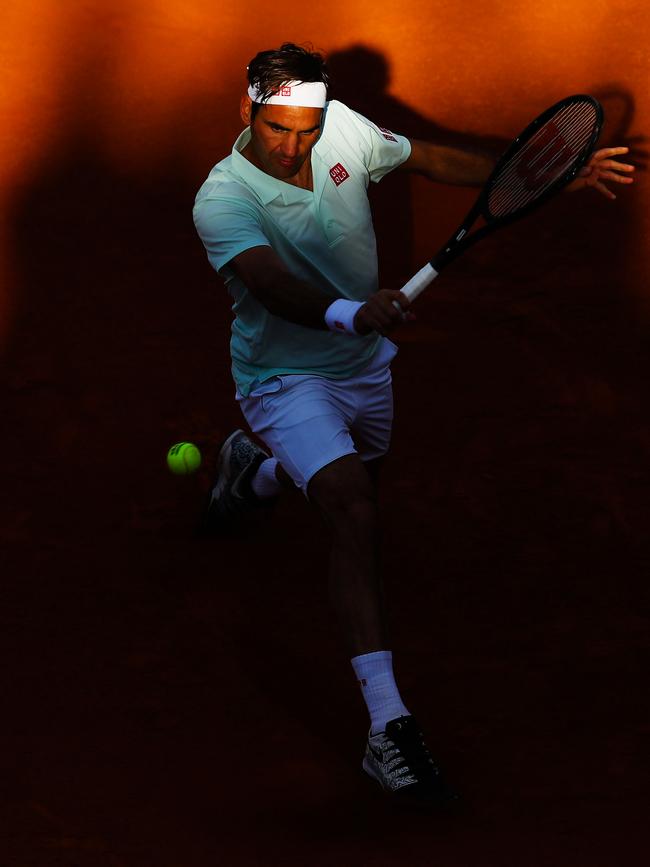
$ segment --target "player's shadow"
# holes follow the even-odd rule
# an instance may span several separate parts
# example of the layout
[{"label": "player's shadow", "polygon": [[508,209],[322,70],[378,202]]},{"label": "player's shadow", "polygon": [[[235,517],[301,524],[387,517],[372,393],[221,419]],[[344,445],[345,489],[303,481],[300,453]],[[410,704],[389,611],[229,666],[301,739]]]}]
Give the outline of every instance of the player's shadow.
[{"label": "player's shadow", "polygon": [[[328,66],[331,76],[330,98],[340,100],[372,121],[410,139],[418,139],[461,148],[471,152],[487,153],[495,157],[501,153],[508,141],[495,135],[480,136],[469,132],[446,127],[408,105],[390,93],[390,65],[385,56],[372,48],[359,44],[328,56]],[[397,288],[411,276],[414,232],[414,215],[412,186],[408,178],[398,172],[388,173],[379,184],[370,184],[369,195],[372,203],[378,246],[382,284],[390,288]],[[443,242],[454,227],[445,220],[446,204],[455,192],[440,186],[436,211],[425,215],[427,228],[434,244]]]},{"label": "player's shadow", "polygon": [[[455,537],[457,521],[474,523],[481,538],[476,545],[494,544],[505,525],[522,544],[538,528],[542,548],[548,537],[589,535],[595,526],[603,538],[627,537],[641,544],[645,535],[637,492],[625,483],[612,429],[623,443],[631,435],[618,411],[627,406],[646,417],[642,370],[647,369],[647,317],[643,316],[644,258],[638,256],[639,189],[611,184],[618,198],[612,203],[595,191],[559,195],[531,215],[490,236],[454,262],[413,307],[422,325],[401,353],[394,371],[402,408],[396,423],[397,442],[427,442],[429,453],[445,455],[440,462],[433,461],[425,494],[442,522],[455,513],[458,518],[440,531],[441,544]],[[458,203],[467,193],[437,185],[430,188],[396,171],[371,187],[383,285],[397,289],[452,233],[465,211],[458,212]],[[375,122],[406,136],[499,155],[509,142],[498,135],[499,115],[493,111],[495,131],[482,137],[436,123],[434,105],[425,114],[390,94],[390,68],[385,56],[363,45],[355,45],[328,58],[333,84],[331,93]],[[624,85],[595,83],[588,90],[603,103],[606,118],[598,147],[630,146],[629,160],[643,173],[647,161],[646,140],[634,134],[635,98]],[[580,442],[575,460],[569,461],[559,446],[541,447],[545,435],[535,432],[536,424],[555,443],[554,425]],[[552,488],[552,477],[571,479],[562,498]],[[413,255],[414,239],[428,238],[422,262]],[[591,464],[596,442],[606,442],[597,464]],[[400,478],[399,452],[391,463]],[[535,472],[543,480],[537,487],[529,482]],[[635,465],[628,475],[641,479]],[[500,453],[503,442],[509,442],[508,453]],[[406,330],[395,339],[408,342]],[[480,480],[502,478],[500,485]],[[522,116],[522,129],[532,117]]]},{"label": "player's shadow", "polygon": [[[495,132],[480,135],[458,128],[453,129],[435,121],[435,105],[427,112],[418,111],[390,93],[391,74],[389,61],[383,54],[363,44],[357,44],[328,56],[328,65],[331,75],[330,98],[341,100],[373,121],[407,137],[460,148],[469,152],[485,153],[496,159],[511,141]],[[449,205],[459,191],[442,185],[436,188],[435,208],[426,213],[418,213],[414,205],[413,187],[408,178],[398,172],[388,174],[379,184],[370,184],[369,194],[372,202],[383,283],[393,289],[401,285],[411,276],[413,261],[414,222],[418,219],[425,223],[427,235],[431,238],[430,254],[456,229],[455,216],[450,220]],[[647,164],[646,138],[631,135],[635,114],[634,95],[624,86],[613,83],[593,87],[593,95],[603,103],[606,121],[599,146],[623,145],[630,147],[630,157],[642,172]],[[541,255],[534,229],[527,230],[525,220],[521,228],[508,229],[515,234],[516,242],[509,245],[508,268],[519,263],[524,271],[535,254]],[[567,213],[566,218],[558,214],[557,241],[571,236],[572,215]],[[498,267],[500,262],[479,248],[470,255],[483,265],[488,260]],[[501,265],[501,276],[505,282],[526,284],[527,280],[518,272],[514,279],[504,273]],[[619,211],[609,231],[619,235],[617,227],[623,226]],[[619,206],[628,213],[635,205],[624,199]],[[456,267],[462,271],[469,267],[462,259]],[[587,196],[586,203],[578,206],[584,211],[593,197]],[[470,268],[467,276],[479,277]],[[622,234],[612,246],[624,241]],[[459,108],[459,118],[463,116],[462,104]],[[528,119],[522,117],[522,128]]]}]

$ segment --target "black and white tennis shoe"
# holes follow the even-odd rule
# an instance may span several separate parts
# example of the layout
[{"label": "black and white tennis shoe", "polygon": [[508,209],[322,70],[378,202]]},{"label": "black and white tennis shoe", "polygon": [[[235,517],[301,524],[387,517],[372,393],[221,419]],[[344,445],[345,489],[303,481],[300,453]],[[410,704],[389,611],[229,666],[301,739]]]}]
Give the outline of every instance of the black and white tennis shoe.
[{"label": "black and white tennis shoe", "polygon": [[440,805],[450,805],[460,800],[459,795],[450,788],[425,745],[423,736],[413,716],[408,715],[392,720],[387,723],[384,731],[368,737],[363,767],[366,773],[380,784],[384,791],[401,800]]},{"label": "black and white tennis shoe", "polygon": [[270,456],[242,431],[238,429],[225,440],[218,455],[216,481],[208,497],[201,524],[201,531],[208,535],[230,530],[249,512],[267,501],[261,501],[252,490],[251,483],[261,463]]}]

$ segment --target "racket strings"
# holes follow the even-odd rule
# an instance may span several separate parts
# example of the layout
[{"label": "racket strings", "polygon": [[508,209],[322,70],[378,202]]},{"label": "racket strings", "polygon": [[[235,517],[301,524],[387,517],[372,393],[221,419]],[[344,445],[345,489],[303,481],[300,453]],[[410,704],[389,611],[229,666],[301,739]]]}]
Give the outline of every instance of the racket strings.
[{"label": "racket strings", "polygon": [[[581,111],[582,117],[576,114],[567,118],[568,108],[548,121],[532,138],[517,156],[504,170],[499,180],[505,182],[507,178],[511,183],[517,176],[525,179],[528,186],[537,190],[534,180],[545,175],[553,163],[562,155],[566,156],[563,165],[569,163],[584,139],[589,137],[595,117],[593,111],[589,112],[589,106],[585,106],[586,111]],[[527,171],[522,171],[522,166],[528,166],[532,171],[532,179]],[[546,159],[545,163],[541,165],[541,159]]]},{"label": "racket strings", "polygon": [[[555,119],[546,124],[536,142],[530,147],[523,150],[495,181],[495,185],[489,198],[489,205],[491,213],[498,216],[515,211],[542,195],[548,187],[566,172],[589,141],[593,130],[593,123],[586,122],[568,128],[568,132],[559,130]],[[539,141],[545,135],[548,143],[539,151]],[[549,141],[549,129],[552,134]]]},{"label": "racket strings", "polygon": [[589,141],[593,132],[595,115],[588,104],[578,113],[565,110],[547,122],[506,166],[495,180],[489,199],[489,207],[492,214],[498,216],[513,212],[526,205],[538,197],[565,172]]},{"label": "racket strings", "polygon": [[[501,203],[502,207],[518,207],[517,196],[526,198],[526,194],[539,195],[565,171],[590,138],[591,126],[584,128],[573,128],[567,135],[557,134],[540,154],[535,156],[535,162],[532,175],[525,177],[524,191],[521,187],[521,183],[517,183],[517,178],[509,177],[509,191],[511,195],[510,200],[504,199]],[[525,175],[519,163],[515,168],[516,175]]]},{"label": "racket strings", "polygon": [[[550,151],[553,160],[558,154],[558,148],[564,150],[566,144],[574,144],[582,138],[588,138],[593,128],[596,117],[595,111],[589,103],[583,105],[567,107],[546,122],[503,169],[499,177],[500,182],[515,173],[520,176],[526,177],[526,173],[521,171],[521,167],[530,163],[531,167]],[[542,174],[537,167],[535,174]]]},{"label": "racket strings", "polygon": [[580,102],[565,106],[547,121],[504,166],[493,182],[488,198],[488,208],[493,217],[502,217],[513,213],[540,197],[559,178],[569,169],[592,139],[598,118],[597,112],[592,102]]}]

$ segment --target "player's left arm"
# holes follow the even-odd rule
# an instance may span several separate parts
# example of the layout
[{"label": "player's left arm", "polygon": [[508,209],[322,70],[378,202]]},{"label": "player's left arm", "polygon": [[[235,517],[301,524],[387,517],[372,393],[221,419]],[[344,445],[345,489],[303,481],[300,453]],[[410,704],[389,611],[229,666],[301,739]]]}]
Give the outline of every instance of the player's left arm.
[{"label": "player's left arm", "polygon": [[453,185],[468,186],[480,186],[487,180],[495,165],[496,159],[487,154],[418,140],[410,138],[411,153],[407,160],[399,166],[399,170],[420,174],[435,182]]},{"label": "player's left arm", "polygon": [[[403,170],[421,174],[436,182],[455,185],[470,186],[480,186],[486,181],[494,167],[496,160],[489,155],[412,139],[410,156],[399,168]],[[592,154],[588,163],[580,170],[576,179],[565,188],[569,193],[584,189],[593,188],[610,199],[616,199],[615,194],[602,182],[607,181],[622,184],[631,184],[634,179],[630,176],[634,171],[634,165],[613,158],[629,152],[627,147],[601,148]]]},{"label": "player's left arm", "polygon": [[615,199],[616,195],[602,182],[607,181],[622,184],[633,184],[633,179],[630,175],[635,169],[634,165],[621,162],[612,158],[629,152],[629,147],[613,147],[596,150],[591,156],[587,164],[578,172],[578,176],[565,188],[569,193],[589,188],[593,188],[610,199]]}]

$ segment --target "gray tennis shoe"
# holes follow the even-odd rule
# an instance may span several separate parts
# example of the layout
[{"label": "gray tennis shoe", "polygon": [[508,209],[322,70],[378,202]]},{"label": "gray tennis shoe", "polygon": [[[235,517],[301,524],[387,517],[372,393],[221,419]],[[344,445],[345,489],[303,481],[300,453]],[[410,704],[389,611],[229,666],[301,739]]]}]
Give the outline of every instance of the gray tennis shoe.
[{"label": "gray tennis shoe", "polygon": [[413,716],[402,716],[387,723],[384,731],[368,737],[363,766],[364,771],[379,783],[385,792],[400,799],[442,805],[447,805],[459,800],[459,796],[448,785],[426,746],[421,732]]},{"label": "gray tennis shoe", "polygon": [[218,456],[216,482],[209,495],[202,521],[202,530],[209,534],[224,529],[231,529],[241,517],[262,503],[253,492],[251,483],[261,463],[271,456],[239,429],[231,434],[223,443]]}]

